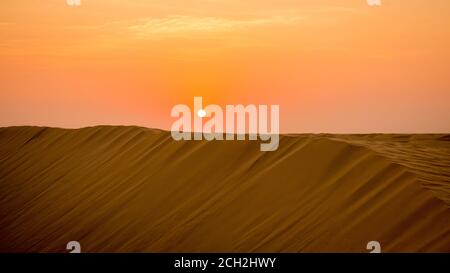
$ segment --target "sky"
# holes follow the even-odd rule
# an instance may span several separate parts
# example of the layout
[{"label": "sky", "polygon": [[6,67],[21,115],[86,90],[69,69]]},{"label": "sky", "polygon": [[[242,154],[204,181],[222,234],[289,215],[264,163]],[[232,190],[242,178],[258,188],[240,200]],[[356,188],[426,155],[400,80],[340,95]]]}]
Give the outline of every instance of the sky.
[{"label": "sky", "polygon": [[380,7],[369,6],[365,0],[149,0],[82,0],[79,6],[69,6],[66,0],[2,0],[0,4],[0,126],[31,125],[74,128],[97,125],[135,125],[169,130],[174,119],[169,115],[173,106],[179,103],[193,105],[193,96],[202,96],[204,104],[255,104],[280,105],[280,129],[287,133],[450,133],[450,0],[383,0]]}]

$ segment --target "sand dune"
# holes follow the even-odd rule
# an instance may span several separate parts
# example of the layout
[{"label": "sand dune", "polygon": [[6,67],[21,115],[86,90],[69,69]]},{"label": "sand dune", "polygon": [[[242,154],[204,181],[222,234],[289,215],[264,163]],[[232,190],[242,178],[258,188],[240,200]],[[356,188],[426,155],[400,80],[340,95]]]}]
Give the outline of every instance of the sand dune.
[{"label": "sand dune", "polygon": [[136,127],[103,126],[74,130],[28,127],[0,128],[0,252],[64,252],[67,241],[78,240],[85,252],[365,252],[367,241],[378,240],[384,252],[450,252],[450,137],[441,135],[369,135],[363,136],[341,135],[283,135],[277,152],[260,152],[258,141],[173,141],[168,132]]}]

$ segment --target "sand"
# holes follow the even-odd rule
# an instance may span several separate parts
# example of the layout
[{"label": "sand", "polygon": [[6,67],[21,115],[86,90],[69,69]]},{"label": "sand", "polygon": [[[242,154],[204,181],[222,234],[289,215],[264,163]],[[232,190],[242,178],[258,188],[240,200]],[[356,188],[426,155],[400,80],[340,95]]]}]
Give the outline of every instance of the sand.
[{"label": "sand", "polygon": [[258,141],[173,141],[169,132],[137,127],[102,126],[74,130],[36,127],[12,127],[0,129],[0,252],[65,252],[67,241],[80,241],[83,252],[366,252],[367,241],[380,241],[383,252],[450,252],[450,135],[281,135],[279,149],[274,152],[260,152]]}]

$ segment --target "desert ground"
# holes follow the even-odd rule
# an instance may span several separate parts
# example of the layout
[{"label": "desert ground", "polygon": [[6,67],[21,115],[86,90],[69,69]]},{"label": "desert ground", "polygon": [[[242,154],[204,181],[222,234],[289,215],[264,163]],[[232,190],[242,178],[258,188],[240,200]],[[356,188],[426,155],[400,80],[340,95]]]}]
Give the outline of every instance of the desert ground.
[{"label": "desert ground", "polygon": [[68,241],[79,241],[83,252],[368,252],[365,245],[370,241],[379,241],[383,252],[450,252],[450,135],[409,135],[375,134],[366,135],[292,134],[280,136],[279,150],[272,152],[260,152],[258,141],[174,141],[169,132],[139,127],[113,126],[99,126],[79,129],[65,129],[38,127],[16,127],[0,128],[0,252],[67,252],[66,245]]}]

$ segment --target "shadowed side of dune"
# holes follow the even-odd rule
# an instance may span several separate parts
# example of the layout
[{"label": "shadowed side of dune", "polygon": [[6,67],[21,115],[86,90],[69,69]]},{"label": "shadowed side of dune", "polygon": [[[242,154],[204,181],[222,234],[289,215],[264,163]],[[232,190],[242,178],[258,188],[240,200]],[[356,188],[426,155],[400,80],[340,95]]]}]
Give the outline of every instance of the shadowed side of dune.
[{"label": "shadowed side of dune", "polygon": [[272,152],[260,152],[258,141],[173,141],[168,132],[135,127],[96,127],[72,130],[31,127],[0,128],[0,251],[25,252],[64,252],[67,241],[80,241],[84,252],[317,252],[335,251],[366,252],[367,241],[378,240],[385,252],[450,251],[450,212],[447,205],[423,187],[414,173],[367,148],[318,136],[281,136],[279,150]]},{"label": "shadowed side of dune", "polygon": [[401,134],[395,135],[377,134],[371,135],[341,135],[331,136],[331,139],[348,142],[353,145],[357,145],[368,148],[394,162],[404,166],[418,177],[423,186],[431,191],[440,199],[450,206],[450,135],[434,134],[409,135]]}]

